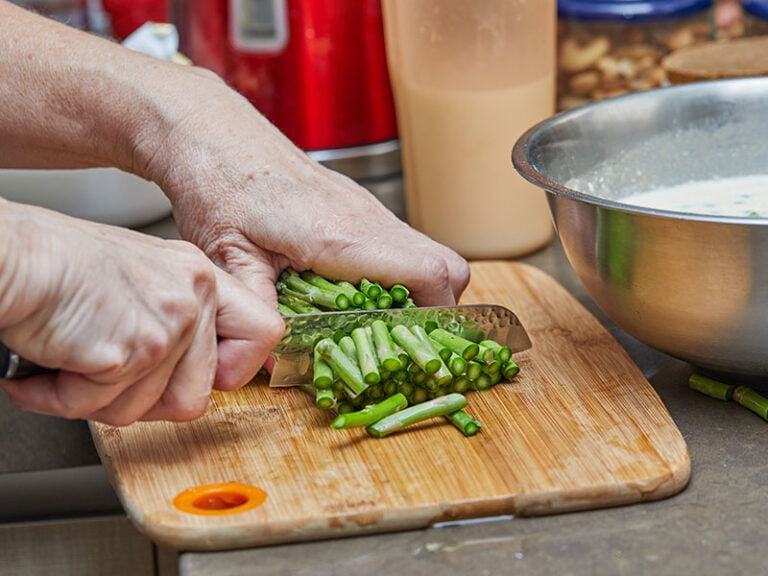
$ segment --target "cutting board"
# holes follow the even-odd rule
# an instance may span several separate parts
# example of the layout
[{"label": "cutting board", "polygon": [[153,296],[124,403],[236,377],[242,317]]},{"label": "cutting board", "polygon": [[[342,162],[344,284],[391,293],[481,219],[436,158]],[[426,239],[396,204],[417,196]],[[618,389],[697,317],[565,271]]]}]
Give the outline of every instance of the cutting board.
[{"label": "cutting board", "polygon": [[[270,389],[265,380],[257,380],[236,392],[214,394],[207,414],[192,423],[138,423],[121,428],[91,422],[91,430],[103,464],[128,515],[138,529],[160,544],[183,550],[218,550],[427,527],[439,522],[502,515],[542,515],[628,504],[668,497],[682,490],[690,478],[690,462],[686,444],[664,405],[636,365],[600,323],[549,275],[523,263],[489,261],[472,264],[472,280],[462,302],[503,304],[517,313],[532,339],[532,348],[515,356],[522,369],[516,379],[483,392],[469,392],[467,410],[484,425],[477,436],[466,438],[443,418],[382,439],[369,438],[363,430],[334,430],[328,427],[333,415],[315,407],[312,397],[296,388]],[[262,490],[266,496],[263,504],[197,514],[177,509],[172,501],[189,488],[235,482]]]}]

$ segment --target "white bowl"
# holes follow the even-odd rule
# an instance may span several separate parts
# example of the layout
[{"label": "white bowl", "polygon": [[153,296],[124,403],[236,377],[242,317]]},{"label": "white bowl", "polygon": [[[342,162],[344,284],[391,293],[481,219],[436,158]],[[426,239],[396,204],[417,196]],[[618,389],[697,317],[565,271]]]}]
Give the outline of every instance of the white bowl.
[{"label": "white bowl", "polygon": [[91,168],[67,170],[0,170],[0,196],[12,201],[45,207],[73,216],[108,224],[130,227],[142,226],[159,220],[169,215],[171,211],[170,203],[159,187],[154,183],[115,168]]}]

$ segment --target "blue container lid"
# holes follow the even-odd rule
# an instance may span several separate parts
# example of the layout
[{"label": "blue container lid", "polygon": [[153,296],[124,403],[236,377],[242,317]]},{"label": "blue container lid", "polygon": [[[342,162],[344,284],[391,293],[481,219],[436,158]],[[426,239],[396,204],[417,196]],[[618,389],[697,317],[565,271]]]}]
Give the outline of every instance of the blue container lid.
[{"label": "blue container lid", "polygon": [[758,17],[768,19],[768,0],[742,0],[742,6],[744,11]]},{"label": "blue container lid", "polygon": [[713,4],[713,0],[558,0],[558,16],[562,18],[585,20],[613,21],[638,20],[651,20],[685,16],[709,9]]}]

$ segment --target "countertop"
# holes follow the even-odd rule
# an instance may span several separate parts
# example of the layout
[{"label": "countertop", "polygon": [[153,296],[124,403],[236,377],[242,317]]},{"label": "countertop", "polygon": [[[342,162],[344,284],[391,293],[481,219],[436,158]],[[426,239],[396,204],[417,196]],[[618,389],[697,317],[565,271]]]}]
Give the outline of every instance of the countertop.
[{"label": "countertop", "polygon": [[[617,328],[598,310],[573,273],[556,239],[547,248],[522,259],[552,275],[608,327],[656,389],[688,443],[692,464],[692,480],[683,492],[665,500],[615,508],[534,518],[504,517],[442,525],[423,530],[214,553],[180,553],[179,572],[183,575],[248,575],[439,574],[598,575],[607,574],[763,574],[768,556],[768,498],[762,484],[768,483],[768,463],[764,448],[768,442],[768,423],[738,405],[714,400],[687,389],[690,366],[644,346]],[[0,395],[0,523],[66,517],[121,513],[120,505],[107,483],[85,423],[22,413]],[[175,235],[172,222],[165,221],[144,230],[167,238]]]}]

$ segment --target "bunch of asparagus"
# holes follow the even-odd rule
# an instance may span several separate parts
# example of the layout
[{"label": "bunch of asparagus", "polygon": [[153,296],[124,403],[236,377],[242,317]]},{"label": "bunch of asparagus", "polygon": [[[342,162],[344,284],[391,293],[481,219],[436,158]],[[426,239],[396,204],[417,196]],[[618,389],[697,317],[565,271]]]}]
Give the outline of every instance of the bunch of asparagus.
[{"label": "bunch of asparagus", "polygon": [[415,307],[408,288],[400,284],[396,284],[387,289],[379,283],[364,278],[356,285],[346,281],[332,281],[311,271],[298,272],[289,268],[282,272],[276,284],[279,311],[284,315],[329,311],[366,310]]},{"label": "bunch of asparagus", "polygon": [[[315,395],[316,405],[322,409],[335,411],[337,415],[332,423],[332,428],[364,427],[371,436],[382,437],[429,418],[444,417],[469,437],[480,431],[481,424],[464,410],[467,405],[466,392],[487,390],[503,380],[512,380],[520,370],[509,348],[489,339],[452,332],[432,324],[424,326],[390,325],[382,319],[374,319],[369,325],[355,327],[351,332],[323,338],[314,345],[313,382],[304,389]],[[286,315],[334,310],[373,309],[414,306],[407,288],[397,284],[388,289],[375,282],[363,280],[356,286],[350,283],[331,281],[310,271],[301,273],[288,269],[282,273],[277,285],[282,314]]]}]

